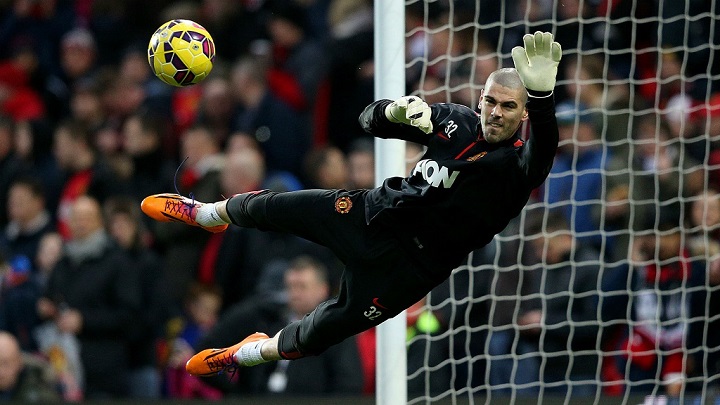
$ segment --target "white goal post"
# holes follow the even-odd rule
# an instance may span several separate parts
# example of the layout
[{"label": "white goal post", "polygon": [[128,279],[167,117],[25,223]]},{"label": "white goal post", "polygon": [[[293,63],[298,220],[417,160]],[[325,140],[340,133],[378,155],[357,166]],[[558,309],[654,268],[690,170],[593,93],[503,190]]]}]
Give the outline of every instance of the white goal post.
[{"label": "white goal post", "polygon": [[[720,62],[715,54],[720,45],[720,0],[663,1],[659,0],[375,0],[375,98],[396,98],[410,92],[431,102],[453,102],[475,107],[487,74],[496,68],[511,66],[509,50],[520,43],[523,34],[539,30],[553,32],[564,48],[556,92],[562,144],[554,170],[517,219],[488,246],[472,253],[450,279],[430,294],[421,312],[432,320],[406,335],[408,321],[414,323],[418,315],[409,311],[379,326],[377,345],[377,404],[466,403],[669,403],[708,403],[717,398],[720,382],[720,199],[716,193],[720,188]],[[404,142],[376,140],[377,180],[405,173]]]},{"label": "white goal post", "polygon": [[[405,95],[405,66],[404,1],[374,0],[374,47],[376,71],[374,82],[375,98],[395,99]],[[376,337],[376,404],[382,405],[405,404],[407,400],[405,336],[406,332],[406,313],[402,313],[378,326]],[[376,166],[375,171],[376,185],[380,186],[384,178],[405,175],[405,141],[376,138],[375,156]]]}]

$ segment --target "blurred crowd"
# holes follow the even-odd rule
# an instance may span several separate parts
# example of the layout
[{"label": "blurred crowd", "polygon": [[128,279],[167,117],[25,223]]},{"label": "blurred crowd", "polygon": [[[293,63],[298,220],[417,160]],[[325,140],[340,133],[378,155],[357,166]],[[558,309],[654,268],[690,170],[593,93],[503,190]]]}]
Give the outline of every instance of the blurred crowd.
[{"label": "blurred crowd", "polygon": [[[372,0],[0,0],[0,331],[0,399],[36,401],[117,398],[220,398],[237,395],[373,395],[375,330],[358,335],[316,357],[263,365],[218,378],[198,379],[184,372],[185,361],[200,348],[228,346],[255,330],[273,334],[335,293],[343,267],[328,249],[293,236],[235,227],[219,235],[179,224],[152,222],[139,211],[140,200],[150,194],[175,191],[204,202],[262,188],[285,191],[307,188],[370,188],[374,186],[374,140],[359,127],[356,117],[374,98]],[[556,93],[560,146],[553,170],[521,216],[490,245],[472,254],[451,279],[408,311],[408,387],[412,395],[436,395],[449,391],[504,395],[662,393],[677,395],[710,389],[718,372],[720,253],[720,60],[712,53],[720,42],[719,7],[695,0],[684,2],[577,0],[462,0],[409,3],[406,8],[406,90],[427,100],[476,106],[484,81],[492,70],[511,65],[509,53],[526,32],[553,31],[564,50]],[[147,63],[147,41],[158,26],[176,17],[201,23],[214,37],[217,55],[211,75],[199,85],[175,89],[154,77]],[[408,142],[406,157],[408,173],[423,154],[423,147]]]}]

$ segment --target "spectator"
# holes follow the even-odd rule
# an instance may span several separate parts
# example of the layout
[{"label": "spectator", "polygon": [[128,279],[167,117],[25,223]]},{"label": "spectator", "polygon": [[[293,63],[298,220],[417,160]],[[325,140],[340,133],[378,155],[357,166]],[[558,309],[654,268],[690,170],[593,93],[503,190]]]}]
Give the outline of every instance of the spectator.
[{"label": "spectator", "polygon": [[601,30],[600,23],[593,21],[587,21],[593,17],[593,12],[592,5],[581,0],[567,0],[562,7],[557,8],[558,20],[556,36],[564,51],[571,54],[576,53],[584,53],[598,48],[602,46],[604,39],[600,34]]},{"label": "spectator", "polygon": [[23,353],[15,337],[8,332],[0,331],[0,364],[4,365],[0,369],[0,402],[9,401],[27,403],[39,403],[43,404],[59,402],[62,398],[56,387],[57,382],[52,380],[52,376],[48,374],[48,366],[38,359]]},{"label": "spectator", "polygon": [[504,37],[501,42],[503,55],[509,55],[514,44],[522,43],[522,38],[524,34],[539,31],[543,32],[548,31],[552,31],[551,22],[551,17],[552,7],[548,7],[548,3],[542,0],[530,0],[513,2],[505,15],[506,23],[516,23],[514,24],[509,24],[509,29],[503,30]]},{"label": "spectator", "polygon": [[202,338],[209,332],[216,323],[222,306],[221,292],[216,288],[201,284],[193,284],[189,289],[185,300],[182,327],[177,336],[170,341],[170,350],[167,368],[165,374],[170,398],[193,398],[218,399],[223,398],[223,393],[217,389],[207,384],[198,377],[192,376],[186,373],[184,368],[185,364],[194,353],[194,349]]},{"label": "spectator", "polygon": [[706,283],[707,261],[701,257],[690,257],[680,222],[680,207],[676,204],[666,204],[658,208],[659,212],[651,212],[645,219],[640,232],[634,234],[629,273],[623,278],[630,283],[628,292],[631,296],[631,322],[625,337],[614,350],[619,350],[617,368],[627,382],[625,388],[626,392],[633,394],[655,392],[660,386],[670,396],[679,396],[690,372],[702,372],[694,369],[692,363],[687,361],[688,330],[703,329],[704,317],[692,317],[692,303],[703,292],[697,288]]},{"label": "spectator", "polygon": [[39,58],[38,62],[43,69],[49,71],[57,71],[59,67],[58,54],[58,40],[74,26],[74,15],[71,4],[67,4],[63,2],[46,2],[38,3],[29,1],[15,0],[5,8],[0,25],[0,35],[4,40],[0,48],[3,58],[10,56],[20,48],[29,48],[34,49]]},{"label": "spectator", "polygon": [[565,218],[580,241],[587,243],[599,249],[602,243],[602,237],[599,231],[599,223],[593,216],[593,208],[601,206],[600,201],[603,181],[602,177],[607,164],[607,158],[593,123],[593,117],[583,104],[576,106],[568,102],[557,104],[556,113],[560,137],[558,152],[549,176],[541,190],[546,204],[553,209],[558,208],[565,214]]},{"label": "spectator", "polygon": [[705,147],[706,140],[698,140],[699,125],[704,123],[698,116],[698,107],[697,102],[688,95],[683,93],[679,93],[669,99],[662,110],[660,111],[673,136],[681,140],[686,144],[686,148],[691,157],[698,161],[703,161],[706,154]]},{"label": "spectator", "polygon": [[643,230],[642,222],[661,204],[665,204],[675,199],[689,197],[703,189],[704,173],[701,167],[681,149],[678,140],[672,138],[665,123],[654,114],[646,114],[637,119],[633,147],[631,167],[627,168],[627,162],[621,159],[612,159],[609,163],[605,179],[606,189],[604,209],[604,225],[611,238],[610,255],[607,259],[613,262],[627,260],[630,247],[630,230]]},{"label": "spectator", "polygon": [[271,91],[299,111],[305,113],[308,118],[314,108],[320,94],[321,85],[326,78],[328,65],[322,45],[307,34],[306,9],[293,0],[274,0],[269,2],[267,26],[272,48],[270,71],[268,77]]},{"label": "spectator", "polygon": [[226,163],[220,176],[221,186],[224,193],[234,193],[243,192],[261,189],[266,177],[264,159],[261,152],[255,147],[248,147],[241,150],[237,150],[227,154]]},{"label": "spectator", "polygon": [[12,183],[20,174],[21,164],[14,151],[15,122],[7,116],[0,115],[0,226],[4,227],[7,223],[7,201],[9,188]]},{"label": "spectator", "polygon": [[167,132],[168,122],[163,117],[147,112],[139,112],[128,117],[123,124],[121,134],[124,151],[130,159],[131,167],[128,180],[130,195],[139,200],[150,190],[165,190],[170,189],[172,185],[170,181],[173,177],[176,167],[164,154],[163,141],[168,136]]},{"label": "spectator", "polygon": [[704,86],[697,90],[692,89],[699,84],[704,84],[698,81],[685,79],[684,73],[687,68],[686,64],[687,62],[685,53],[671,48],[666,44],[661,44],[664,46],[652,54],[653,62],[647,65],[643,64],[644,69],[640,69],[641,79],[653,79],[651,80],[642,80],[637,92],[649,102],[655,104],[657,108],[665,109],[669,101],[675,97],[696,94],[705,95],[705,90]]},{"label": "spectator", "polygon": [[181,137],[181,157],[186,158],[179,172],[179,189],[192,191],[199,199],[201,195],[215,196],[219,195],[219,176],[224,163],[224,157],[219,142],[206,127],[201,126],[191,128],[183,133]]},{"label": "spectator", "polygon": [[[468,344],[473,355],[487,351],[487,366],[483,367],[483,363],[471,365],[473,372],[479,369],[483,374],[476,377],[472,374],[474,381],[488,381],[490,394],[504,397],[514,395],[525,397],[537,395],[539,388],[539,369],[537,337],[529,328],[518,326],[528,324],[533,313],[541,307],[541,303],[537,296],[540,286],[537,273],[524,266],[518,266],[518,252],[521,263],[537,263],[529,258],[531,250],[524,237],[523,223],[532,217],[532,211],[526,210],[523,215],[512,221],[500,235],[505,241],[492,243],[480,250],[475,251],[473,257],[473,266],[481,269],[475,274],[471,272],[462,278],[462,283],[475,296],[488,297],[477,305],[467,304],[467,311],[473,318],[473,324],[492,326],[485,337],[477,331]],[[463,323],[462,318],[455,322]],[[496,272],[496,265],[501,270]]]},{"label": "spectator", "polygon": [[[468,44],[468,54],[475,55],[475,58],[465,60],[452,75],[450,84],[453,88],[450,101],[466,105],[473,105],[479,96],[479,92],[491,73],[501,67],[498,53],[494,44],[490,42],[486,36],[487,32],[476,33],[466,29],[464,35],[472,35],[474,38],[466,38],[465,42],[472,45],[472,49]],[[427,76],[424,80],[422,90],[427,93],[431,93],[439,88],[445,87],[445,80],[435,76]],[[446,102],[443,91],[435,96],[435,102]]]},{"label": "spectator", "polygon": [[27,78],[27,85],[34,94],[40,97],[40,106],[32,104],[35,102],[34,97],[26,100],[31,102],[29,106],[28,110],[42,111],[43,119],[49,122],[56,123],[63,113],[67,112],[67,106],[61,105],[61,101],[54,92],[53,84],[56,79],[53,72],[50,71],[47,66],[42,66],[40,61],[41,59],[39,55],[40,50],[32,47],[30,41],[18,45],[17,49],[13,50],[13,54],[11,59],[15,66],[21,69]]},{"label": "spectator", "polygon": [[356,140],[351,143],[347,156],[349,183],[348,187],[352,189],[359,189],[363,188],[370,189],[375,187],[375,167],[374,140],[370,139],[362,138]]},{"label": "spectator", "polygon": [[71,112],[70,103],[77,86],[84,81],[92,79],[98,74],[96,41],[92,32],[86,28],[75,27],[63,35],[60,41],[59,54],[60,69],[55,77],[51,78],[50,87],[56,99],[61,102],[57,105],[62,109],[56,119],[60,120],[68,118]]},{"label": "spectator", "polygon": [[367,138],[367,134],[355,124],[356,111],[360,111],[374,99],[373,31],[373,19],[371,2],[367,0],[332,0],[328,7],[328,16],[331,33],[329,40],[325,44],[325,51],[328,62],[329,103],[327,109],[327,142],[336,146],[346,152],[353,141],[359,138]]},{"label": "spectator", "polygon": [[15,156],[20,160],[21,172],[24,177],[33,177],[42,182],[45,199],[46,207],[50,213],[55,213],[57,209],[57,200],[62,184],[62,174],[52,153],[53,141],[53,127],[47,122],[43,120],[17,121],[15,135]]},{"label": "spectator", "polygon": [[212,76],[205,80],[202,86],[203,90],[196,120],[198,124],[207,127],[219,142],[222,148],[226,147],[227,141],[231,134],[233,119],[235,108],[230,81],[225,76]]},{"label": "spectator", "polygon": [[535,335],[543,357],[541,377],[545,392],[565,395],[594,396],[598,394],[600,376],[598,372],[600,356],[597,346],[599,341],[600,321],[597,316],[599,297],[598,293],[601,259],[599,251],[594,247],[581,241],[571,229],[564,213],[551,212],[542,220],[545,224],[532,232],[534,236],[531,242],[533,254],[540,265],[534,270],[543,272],[540,292],[544,298],[543,307],[526,313],[518,322],[519,327]]},{"label": "spectator", "polygon": [[34,178],[20,178],[10,187],[8,201],[8,216],[10,220],[0,240],[11,254],[24,256],[33,262],[32,268],[33,274],[37,265],[35,261],[40,241],[44,235],[54,230],[54,225],[51,217],[45,206],[45,199],[42,184]]},{"label": "spectator", "polygon": [[33,334],[35,328],[40,322],[35,310],[36,303],[40,295],[41,291],[37,282],[32,276],[32,268],[30,260],[26,256],[16,255],[8,259],[2,258],[0,262],[0,329],[12,333],[17,339],[22,350],[32,352],[37,350],[37,343]]},{"label": "spectator", "polygon": [[124,41],[122,45],[125,49],[117,66],[118,81],[126,83],[132,83],[139,86],[142,90],[144,97],[141,108],[152,110],[155,114],[165,117],[169,117],[173,108],[172,101],[173,88],[167,85],[152,74],[152,70],[148,68],[147,50],[143,41],[138,44],[133,43],[128,46],[128,42]]},{"label": "spectator", "polygon": [[627,163],[631,142],[632,127],[630,119],[632,111],[646,108],[639,98],[633,100],[628,91],[628,86],[621,84],[616,85],[609,81],[614,80],[615,76],[612,70],[605,71],[607,61],[602,56],[594,54],[587,55],[582,54],[575,57],[571,57],[563,63],[564,69],[560,69],[567,80],[564,89],[569,100],[584,105],[593,116],[593,124],[597,133],[601,134],[602,144],[609,154]]},{"label": "spectator", "polygon": [[223,62],[234,61],[245,55],[252,53],[261,41],[266,41],[268,36],[267,31],[267,25],[258,3],[250,3],[227,1],[203,0],[199,16],[204,27],[212,34],[217,50],[217,56]]},{"label": "spectator", "polygon": [[93,133],[97,132],[101,128],[106,124],[107,118],[102,99],[102,90],[95,79],[86,79],[78,83],[71,94],[69,102],[70,110],[70,116],[78,121]]},{"label": "spectator", "polygon": [[125,190],[122,184],[117,181],[115,176],[103,160],[97,154],[92,144],[90,132],[77,121],[68,120],[57,126],[55,132],[54,153],[59,166],[63,171],[65,176],[60,194],[57,215],[57,223],[58,231],[66,240],[70,238],[69,221],[70,206],[82,195],[89,195],[102,203],[106,198],[112,195],[122,194]]},{"label": "spectator", "polygon": [[264,153],[268,172],[288,171],[297,176],[302,175],[302,163],[305,155],[311,146],[311,133],[308,127],[309,123],[308,119],[291,107],[287,102],[273,94],[269,89],[266,76],[268,71],[259,59],[247,57],[241,59],[233,65],[231,73],[231,80],[234,98],[239,102],[233,132],[243,132],[249,134],[256,139]]},{"label": "spectator", "polygon": [[92,147],[95,152],[99,160],[105,163],[118,182],[127,182],[131,170],[128,156],[122,150],[122,144],[120,130],[109,123],[99,128],[95,131],[90,131],[90,136],[92,143]]},{"label": "spectator", "polygon": [[130,197],[115,197],[108,200],[104,205],[105,220],[109,234],[114,241],[129,257],[139,274],[139,286],[142,297],[142,311],[135,320],[135,325],[129,345],[129,376],[130,398],[161,398],[161,380],[155,349],[165,331],[165,326],[175,311],[170,305],[162,276],[161,259],[157,253],[149,249],[149,241],[147,232],[141,220],[140,211],[136,202]]},{"label": "spectator", "polygon": [[[234,169],[241,169],[241,166],[245,166],[245,170],[250,170],[250,173],[243,174],[239,174],[230,182],[235,184],[226,184],[222,187],[236,187],[239,189],[248,189],[247,186],[257,187],[248,190],[257,189],[258,184],[251,184],[259,178],[263,179],[260,188],[281,191],[298,190],[304,187],[299,179],[295,174],[285,171],[274,171],[267,174],[267,169],[264,155],[259,144],[254,138],[243,132],[235,132],[229,138],[224,152],[229,156],[237,154],[245,158],[246,163],[243,165],[237,165]],[[253,161],[258,163],[252,171],[248,165],[254,164]]]},{"label": "spectator", "polygon": [[305,159],[305,177],[309,188],[323,188],[348,189],[348,167],[345,154],[338,148],[333,146],[322,146],[314,149],[309,152]]},{"label": "spectator", "polygon": [[81,361],[85,374],[85,391],[87,399],[108,398],[127,398],[129,393],[128,377],[130,353],[128,349],[142,309],[142,299],[139,278],[139,271],[130,261],[126,254],[111,239],[104,228],[100,204],[93,197],[81,196],[71,206],[69,221],[70,238],[67,243],[63,257],[51,274],[47,287],[38,303],[38,310],[42,319],[51,319],[60,332],[72,334],[79,340]]},{"label": "spectator", "polygon": [[[97,80],[103,91],[102,96],[108,123],[111,128],[119,128],[126,118],[147,106],[149,109],[151,105],[148,99],[150,89],[143,83],[131,80],[125,80],[113,66],[102,70]],[[170,108],[179,113],[183,111],[181,105],[176,104],[176,100],[175,99],[164,101],[162,105],[165,109],[157,108],[156,104],[152,104],[153,111],[161,115],[170,115],[166,110]],[[177,152],[177,144],[173,142],[165,146],[168,148],[168,156],[173,157]],[[168,95],[168,97],[179,95],[181,91],[177,90]],[[154,81],[160,81],[156,77]]]}]

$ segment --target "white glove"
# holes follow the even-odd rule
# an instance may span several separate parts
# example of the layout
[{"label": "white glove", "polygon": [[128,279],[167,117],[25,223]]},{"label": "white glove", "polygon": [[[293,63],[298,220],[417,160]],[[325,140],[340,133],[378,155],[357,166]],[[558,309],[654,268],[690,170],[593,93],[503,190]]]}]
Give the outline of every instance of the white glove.
[{"label": "white glove", "polygon": [[517,46],[512,49],[512,57],[516,68],[526,88],[530,90],[543,91],[551,91],[554,89],[557,75],[557,67],[562,56],[562,52],[560,44],[554,41],[552,34],[547,32],[543,33],[538,31],[533,34],[527,34],[523,36],[524,47]]},{"label": "white glove", "polygon": [[407,124],[418,128],[427,134],[431,133],[433,129],[433,125],[431,121],[431,110],[428,104],[417,96],[404,96],[389,104],[385,109],[385,114],[390,122]]}]

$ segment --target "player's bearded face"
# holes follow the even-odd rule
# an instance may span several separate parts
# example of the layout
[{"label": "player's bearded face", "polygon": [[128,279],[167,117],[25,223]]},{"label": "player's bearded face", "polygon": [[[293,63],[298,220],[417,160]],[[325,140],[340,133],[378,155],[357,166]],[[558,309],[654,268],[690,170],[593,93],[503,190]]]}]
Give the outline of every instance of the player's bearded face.
[{"label": "player's bearded face", "polygon": [[519,127],[522,121],[527,120],[527,112],[523,96],[524,88],[516,89],[503,86],[493,82],[488,82],[486,87],[481,94],[479,104],[482,132],[486,141],[490,143],[495,143],[503,141],[513,136]]}]

